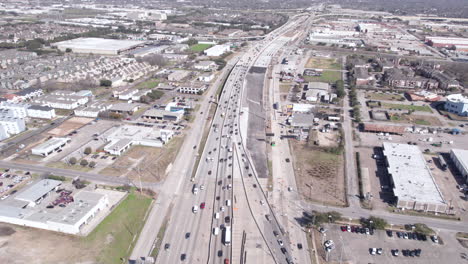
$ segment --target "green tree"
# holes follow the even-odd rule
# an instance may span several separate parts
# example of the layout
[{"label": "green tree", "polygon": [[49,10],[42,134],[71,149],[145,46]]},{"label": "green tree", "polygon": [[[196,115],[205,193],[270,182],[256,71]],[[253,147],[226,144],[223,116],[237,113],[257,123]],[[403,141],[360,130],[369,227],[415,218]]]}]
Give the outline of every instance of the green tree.
[{"label": "green tree", "polygon": [[83,166],[87,166],[88,165],[88,161],[86,159],[82,159],[80,162],[80,165]]},{"label": "green tree", "polygon": [[388,224],[384,219],[377,217],[371,216],[368,218],[361,218],[360,222],[361,222],[362,225],[370,228],[379,229],[385,229]]},{"label": "green tree", "polygon": [[337,82],[336,80],[335,87],[336,85],[337,94],[338,98],[345,98],[343,97],[347,94],[346,93],[344,89],[344,82],[342,80],[338,80]]},{"label": "green tree", "polygon": [[32,40],[30,40],[26,42],[26,49],[31,50],[36,50],[41,48],[42,46],[41,42],[36,39]]},{"label": "green tree", "polygon": [[89,167],[94,168],[96,166],[96,162],[95,161],[91,161],[89,164]]},{"label": "green tree", "polygon": [[86,147],[84,150],[84,154],[88,155],[92,153],[92,148],[90,147]]},{"label": "green tree", "polygon": [[70,48],[66,48],[65,52],[68,53],[72,52],[72,49]]},{"label": "green tree", "polygon": [[100,86],[107,87],[111,87],[112,85],[112,81],[110,80],[105,79],[101,79],[100,82]]},{"label": "green tree", "polygon": [[75,157],[71,157],[69,160],[69,162],[71,165],[75,165],[77,163],[77,159]]}]

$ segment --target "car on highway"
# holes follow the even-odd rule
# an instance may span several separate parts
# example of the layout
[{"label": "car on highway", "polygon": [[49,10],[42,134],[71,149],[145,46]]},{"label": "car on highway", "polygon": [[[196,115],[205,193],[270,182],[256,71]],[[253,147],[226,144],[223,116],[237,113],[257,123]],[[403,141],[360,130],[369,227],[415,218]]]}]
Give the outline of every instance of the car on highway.
[{"label": "car on highway", "polygon": [[230,216],[226,216],[225,219],[225,223],[230,223]]},{"label": "car on highway", "polygon": [[202,184],[201,186],[200,184],[200,190],[204,190],[205,188],[206,187]]},{"label": "car on highway", "polygon": [[229,264],[230,263],[229,259],[225,258],[224,260],[224,264]]},{"label": "car on highway", "polygon": [[275,230],[274,229],[273,233],[275,237],[278,237],[279,235],[279,233]]},{"label": "car on highway", "polygon": [[196,205],[192,207],[192,211],[195,215],[198,211],[198,205],[197,207]]},{"label": "car on highway", "polygon": [[287,250],[283,247],[281,247],[281,250],[283,254],[286,254],[287,252]]},{"label": "car on highway", "polygon": [[283,241],[280,239],[277,240],[279,245],[282,246],[284,245]]},{"label": "car on highway", "polygon": [[303,249],[303,247],[302,243],[298,243],[297,246],[297,247],[299,250]]},{"label": "car on highway", "polygon": [[204,203],[206,202],[202,202],[200,205],[200,208],[203,209],[204,209],[206,204]]},{"label": "car on highway", "polygon": [[191,233],[189,232],[188,231],[185,235],[186,240],[187,239],[190,238]]},{"label": "car on highway", "polygon": [[225,210],[225,209],[222,205],[220,208],[221,213],[222,212],[226,211]]},{"label": "car on highway", "polygon": [[170,248],[170,244],[168,243],[166,243],[164,247],[164,248],[167,252]]},{"label": "car on highway", "polygon": [[186,254],[185,253],[180,255],[182,256],[180,257],[181,261],[185,261],[186,257]]}]

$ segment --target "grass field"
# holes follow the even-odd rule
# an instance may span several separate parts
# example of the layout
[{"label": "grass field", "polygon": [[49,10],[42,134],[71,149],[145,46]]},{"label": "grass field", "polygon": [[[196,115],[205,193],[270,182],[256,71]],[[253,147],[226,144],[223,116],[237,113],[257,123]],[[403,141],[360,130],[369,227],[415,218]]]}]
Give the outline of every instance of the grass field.
[{"label": "grass field", "polygon": [[338,80],[341,80],[342,73],[338,71],[323,71],[322,75],[320,76],[304,76],[304,80],[307,82],[314,82],[312,81],[323,82],[334,83]]},{"label": "grass field", "polygon": [[85,172],[92,170],[93,169],[88,166],[83,166],[79,165],[79,161],[74,165],[69,165],[63,162],[57,161],[59,162],[51,162],[46,164],[47,167],[63,169],[70,169]]},{"label": "grass field", "polygon": [[201,52],[209,48],[214,45],[208,44],[195,44],[190,47],[190,50],[194,52]]},{"label": "grass field", "polygon": [[134,236],[138,236],[144,224],[143,219],[151,203],[151,198],[146,197],[135,193],[130,193],[125,200],[122,201],[117,208],[98,225],[92,233],[85,238],[83,238],[83,242],[93,245],[102,249],[99,255],[96,259],[98,263],[109,264],[113,264],[122,263],[121,258],[127,258],[129,255],[134,245],[132,241]]},{"label": "grass field", "polygon": [[147,80],[136,85],[135,88],[140,89],[152,89],[158,86],[159,82],[159,80],[154,78]]},{"label": "grass field", "polygon": [[327,58],[313,57],[314,58],[310,58],[306,64],[305,68],[325,69],[328,69],[341,70],[341,65],[338,59],[331,58]]},{"label": "grass field", "polygon": [[402,95],[396,94],[378,93],[368,93],[366,96],[367,99],[376,100],[404,100],[404,98]]},{"label": "grass field", "polygon": [[390,115],[390,120],[395,122],[410,123],[418,125],[433,126],[441,126],[442,124],[438,118],[431,116],[406,115],[392,114],[394,115]]},{"label": "grass field", "polygon": [[431,108],[428,106],[407,105],[403,104],[396,104],[386,103],[382,103],[382,107],[390,109],[410,110],[417,111],[427,112],[431,113],[433,112]]}]

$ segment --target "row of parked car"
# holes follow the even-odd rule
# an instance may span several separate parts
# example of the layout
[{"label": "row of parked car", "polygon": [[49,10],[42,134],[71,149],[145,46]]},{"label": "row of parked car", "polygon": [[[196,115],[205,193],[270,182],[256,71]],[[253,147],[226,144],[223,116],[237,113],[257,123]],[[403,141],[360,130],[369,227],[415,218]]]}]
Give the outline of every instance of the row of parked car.
[{"label": "row of parked car", "polygon": [[[422,250],[420,249],[408,250],[410,249],[408,249],[401,250],[401,251],[404,257],[420,257],[422,252]],[[382,255],[383,253],[383,249],[381,248],[371,248],[370,247],[369,252],[371,255]],[[391,252],[392,256],[394,256],[396,257],[400,255],[400,253],[399,249],[392,249]]]},{"label": "row of parked car", "polygon": [[344,232],[360,233],[362,234],[373,235],[374,233],[374,229],[372,228],[363,227],[355,226],[351,226],[347,225],[349,226],[341,226],[341,231]]}]

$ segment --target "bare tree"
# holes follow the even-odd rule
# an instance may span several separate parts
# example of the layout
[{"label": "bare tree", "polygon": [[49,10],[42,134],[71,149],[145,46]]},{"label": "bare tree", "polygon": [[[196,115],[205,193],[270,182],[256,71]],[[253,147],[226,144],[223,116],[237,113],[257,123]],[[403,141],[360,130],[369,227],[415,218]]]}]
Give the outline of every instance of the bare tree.
[{"label": "bare tree", "polygon": [[142,60],[148,63],[153,66],[155,66],[156,65],[161,67],[166,65],[166,60],[162,55],[156,54],[151,54],[153,55],[149,55],[142,58]]}]

